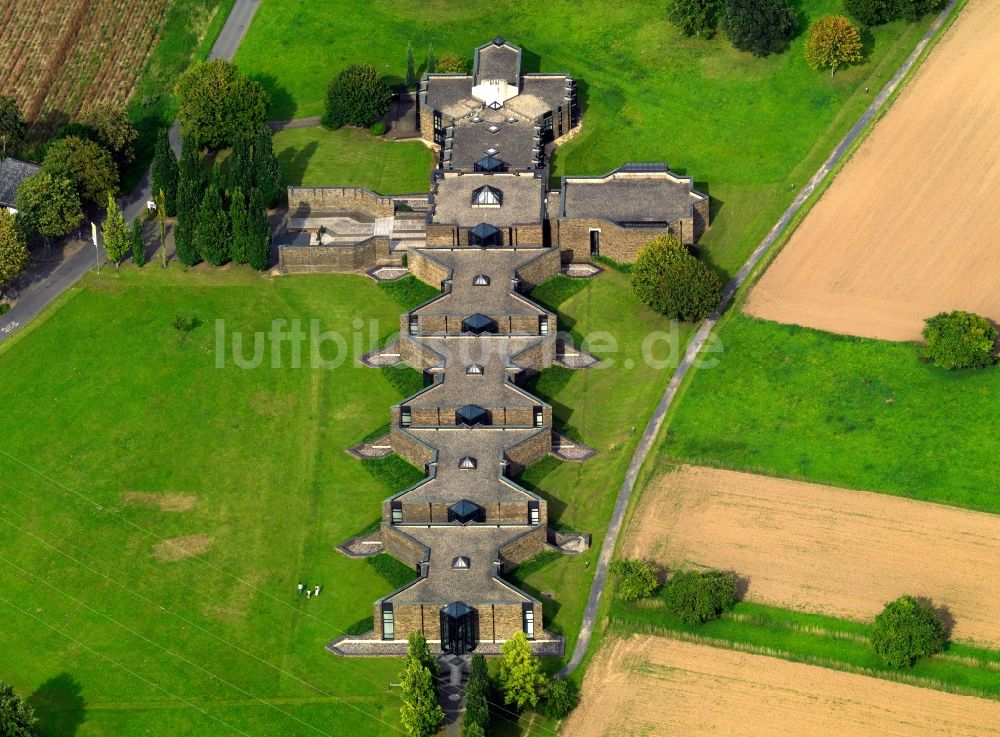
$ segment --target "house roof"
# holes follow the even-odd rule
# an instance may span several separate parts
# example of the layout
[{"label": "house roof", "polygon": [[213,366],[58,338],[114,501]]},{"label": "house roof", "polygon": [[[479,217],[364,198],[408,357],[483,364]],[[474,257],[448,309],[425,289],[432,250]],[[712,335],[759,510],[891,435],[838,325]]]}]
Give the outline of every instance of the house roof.
[{"label": "house roof", "polygon": [[9,157],[0,159],[0,205],[8,205],[13,206],[16,200],[17,192],[22,182],[40,172],[41,168],[39,165]]},{"label": "house roof", "polygon": [[597,218],[625,225],[667,223],[689,215],[695,203],[705,200],[707,196],[693,189],[693,179],[671,173],[665,164],[628,164],[606,175],[594,177],[578,176],[563,177],[561,191],[561,218]]},{"label": "house roof", "polygon": [[512,85],[518,85],[520,78],[521,56],[521,49],[508,43],[503,37],[499,36],[489,42],[476,48],[473,73],[476,85],[482,81],[495,80],[502,80]]},{"label": "house roof", "polygon": [[[481,173],[448,173],[434,182],[432,195],[433,205],[430,222],[434,224],[444,224],[475,228],[484,223],[493,228],[501,228],[524,224],[542,223],[545,181],[533,173],[501,173],[491,174]],[[473,204],[473,195],[485,187],[500,193],[499,205],[484,207]]]},{"label": "house roof", "polygon": [[524,118],[518,117],[516,122],[509,122],[507,116],[490,111],[491,115],[485,115],[476,123],[472,117],[460,120],[446,132],[444,151],[444,169],[473,170],[478,163],[480,168],[488,168],[488,162],[481,161],[486,157],[492,156],[514,169],[532,169],[537,166],[536,159],[540,157],[541,151],[535,141],[535,126]]}]

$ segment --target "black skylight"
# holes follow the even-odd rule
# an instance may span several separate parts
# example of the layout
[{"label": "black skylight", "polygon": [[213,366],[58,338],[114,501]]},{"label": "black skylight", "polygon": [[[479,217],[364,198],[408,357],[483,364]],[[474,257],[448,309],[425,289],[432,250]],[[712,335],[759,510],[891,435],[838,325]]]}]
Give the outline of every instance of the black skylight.
[{"label": "black skylight", "polygon": [[468,500],[463,499],[450,506],[448,510],[448,518],[449,522],[457,522],[464,524],[474,521],[480,522],[484,520],[482,507]]},{"label": "black skylight", "polygon": [[497,246],[502,245],[502,235],[499,229],[486,223],[481,223],[470,229],[468,236],[470,245],[487,246]]},{"label": "black skylight", "polygon": [[498,328],[496,321],[487,316],[480,313],[476,313],[463,320],[461,327],[463,333],[470,333],[474,335],[480,335],[484,333],[497,334]]},{"label": "black skylight", "polygon": [[492,155],[488,155],[475,163],[474,168],[476,172],[501,172],[506,170],[506,165],[504,162]]},{"label": "black skylight", "polygon": [[465,425],[472,428],[476,425],[490,425],[490,415],[487,410],[477,405],[465,405],[456,411],[456,425]]}]

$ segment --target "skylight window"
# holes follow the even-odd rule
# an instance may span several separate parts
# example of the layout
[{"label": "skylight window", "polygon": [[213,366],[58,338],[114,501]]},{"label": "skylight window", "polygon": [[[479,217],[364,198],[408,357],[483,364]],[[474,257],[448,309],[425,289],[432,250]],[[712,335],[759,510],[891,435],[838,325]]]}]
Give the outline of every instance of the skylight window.
[{"label": "skylight window", "polygon": [[489,276],[484,274],[479,274],[474,277],[473,282],[473,286],[489,286],[491,281]]},{"label": "skylight window", "polygon": [[501,102],[497,101],[494,101],[489,104],[489,107],[493,110],[500,110],[503,106]]},{"label": "skylight window", "polygon": [[486,150],[486,154],[490,156],[492,156],[498,153],[498,149],[494,148],[495,147],[491,147],[487,149]]},{"label": "skylight window", "polygon": [[477,207],[499,207],[502,203],[502,192],[498,189],[489,185],[475,189],[472,193],[472,206]]},{"label": "skylight window", "polygon": [[495,124],[491,124],[487,129],[490,133],[495,134],[499,132],[500,131],[500,127],[499,126]]},{"label": "skylight window", "polygon": [[452,566],[453,569],[469,569],[471,565],[471,559],[467,556],[458,556],[453,559]]},{"label": "skylight window", "polygon": [[459,463],[459,468],[465,470],[473,470],[477,468],[477,461],[474,457],[466,456],[461,459]]},{"label": "skylight window", "polygon": [[466,369],[466,375],[483,375],[485,370],[483,365],[474,363],[469,365]]}]

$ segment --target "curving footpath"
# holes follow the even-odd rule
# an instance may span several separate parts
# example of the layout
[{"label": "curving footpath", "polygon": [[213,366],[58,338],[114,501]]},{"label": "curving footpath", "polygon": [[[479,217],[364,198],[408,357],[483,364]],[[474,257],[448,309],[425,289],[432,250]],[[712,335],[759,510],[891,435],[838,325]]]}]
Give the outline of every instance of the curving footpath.
[{"label": "curving footpath", "polygon": [[695,365],[700,353],[722,314],[729,305],[734,295],[763,257],[788,227],[791,221],[819,185],[843,158],[849,149],[877,115],[905,77],[915,65],[923,51],[939,31],[954,8],[958,0],[951,0],[928,29],[913,51],[887,83],[782,215],[724,290],[720,305],[702,324],[687,348],[684,355],[644,431],[618,495],[612,516],[602,546],[578,639],[570,660],[557,676],[565,679],[580,665],[589,647],[602,596],[606,588],[609,564],[617,543],[626,511],[640,470],[687,373]]}]

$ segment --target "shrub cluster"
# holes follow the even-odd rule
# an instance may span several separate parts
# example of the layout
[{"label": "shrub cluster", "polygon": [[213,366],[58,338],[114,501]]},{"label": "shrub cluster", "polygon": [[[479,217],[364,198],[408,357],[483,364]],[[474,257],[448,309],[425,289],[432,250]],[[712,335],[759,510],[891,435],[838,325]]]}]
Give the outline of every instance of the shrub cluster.
[{"label": "shrub cluster", "polygon": [[690,253],[687,247],[673,236],[663,236],[653,240],[642,249],[632,267],[631,274],[632,289],[638,299],[653,309],[673,319],[696,321],[705,318],[720,304],[722,292],[722,283],[717,273]]},{"label": "shrub cluster", "polygon": [[664,585],[660,595],[668,610],[686,624],[700,624],[712,619],[716,619],[736,603],[737,594],[735,574],[714,570],[707,571],[677,571]]},{"label": "shrub cluster", "polygon": [[667,20],[688,36],[711,37],[719,25],[735,48],[761,57],[785,50],[796,25],[795,11],[782,0],[669,0],[666,9]]},{"label": "shrub cluster", "polygon": [[935,365],[949,370],[971,368],[982,368],[995,364],[997,359],[995,349],[998,336],[997,328],[985,318],[972,313],[960,311],[953,311],[949,313],[941,313],[926,320],[923,332],[925,343],[919,350],[919,356]]},{"label": "shrub cluster", "polygon": [[633,601],[651,596],[659,586],[659,582],[656,569],[651,563],[637,559],[620,559],[612,562],[609,571],[618,578],[615,590],[616,597],[624,601]]},{"label": "shrub cluster", "polygon": [[940,616],[929,603],[910,596],[904,596],[887,604],[883,611],[875,618],[871,641],[875,653],[889,666],[899,668],[912,665],[918,659],[941,651],[946,643],[945,626]]},{"label": "shrub cluster", "polygon": [[870,26],[875,26],[901,19],[912,21],[917,20],[929,12],[936,12],[944,7],[945,0],[844,0],[844,6],[846,11],[863,24]]}]

